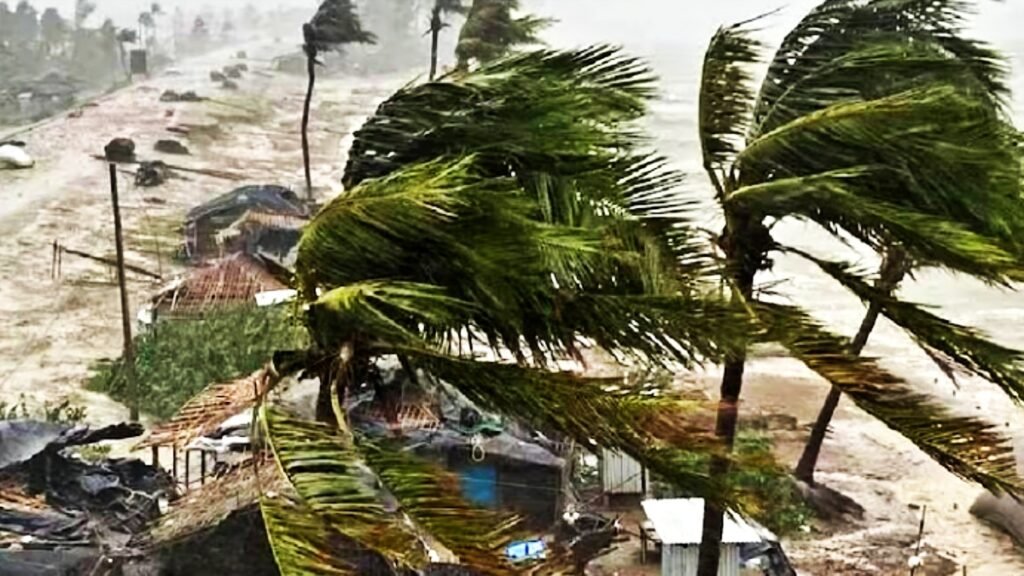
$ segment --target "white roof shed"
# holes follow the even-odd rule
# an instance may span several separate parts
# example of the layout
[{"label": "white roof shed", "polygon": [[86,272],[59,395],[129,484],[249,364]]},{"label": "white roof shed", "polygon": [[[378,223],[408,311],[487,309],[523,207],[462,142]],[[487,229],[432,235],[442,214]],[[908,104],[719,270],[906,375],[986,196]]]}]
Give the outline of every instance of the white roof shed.
[{"label": "white roof shed", "polygon": [[[662,545],[662,576],[696,576],[699,546],[702,539],[704,504],[703,498],[646,500],[642,503],[645,513]],[[738,576],[740,572],[740,554],[739,545],[762,542],[762,537],[758,529],[733,512],[727,512],[724,523],[721,555],[718,576]]]}]

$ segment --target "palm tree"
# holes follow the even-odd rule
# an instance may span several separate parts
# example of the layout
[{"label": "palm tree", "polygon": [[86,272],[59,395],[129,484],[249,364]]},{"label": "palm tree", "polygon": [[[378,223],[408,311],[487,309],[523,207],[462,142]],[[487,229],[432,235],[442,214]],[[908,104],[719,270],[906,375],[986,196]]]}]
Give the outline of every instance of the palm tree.
[{"label": "palm tree", "polygon": [[429,33],[431,34],[431,61],[429,78],[432,82],[436,77],[438,57],[438,48],[440,31],[449,25],[443,19],[444,14],[465,14],[467,11],[461,0],[435,0],[431,13],[431,17]]},{"label": "palm tree", "polygon": [[[1013,459],[987,424],[951,415],[944,407],[889,375],[882,376],[873,362],[858,357],[862,337],[852,347],[830,334],[800,309],[766,302],[755,289],[756,274],[770,267],[773,252],[802,255],[904,329],[937,357],[991,379],[1016,399],[1022,391],[1017,353],[992,344],[973,331],[937,317],[914,304],[898,300],[891,290],[906,268],[903,253],[920,262],[1002,283],[1017,273],[1017,248],[1011,243],[1020,221],[1019,161],[1012,144],[1014,132],[993,102],[1003,91],[999,61],[991,51],[960,36],[964,4],[955,0],[826,0],[789,34],[773,59],[760,91],[755,94],[747,67],[757,59],[760,45],[750,37],[747,22],[718,30],[706,53],[700,99],[700,132],[705,167],[724,215],[725,228],[718,241],[725,260],[735,303],[769,334],[868,412],[908,438],[951,471],[997,491],[1019,490]],[[849,266],[780,244],[771,236],[771,224],[786,217],[813,222],[843,239],[853,238],[887,255],[882,277],[875,287]],[[725,362],[716,432],[728,446],[733,442],[746,355],[742,350]],[[717,574],[723,510],[716,502],[707,502],[698,575]],[[723,474],[730,464],[716,457],[710,473]]]},{"label": "palm tree", "polygon": [[130,78],[131,72],[128,65],[125,44],[133,44],[139,42],[138,34],[136,30],[126,28],[120,30],[116,36],[119,54],[122,67],[126,75]]},{"label": "palm tree", "polygon": [[540,30],[549,24],[549,20],[530,16],[513,17],[513,12],[519,9],[519,0],[473,0],[460,36],[456,51],[459,70],[467,70],[470,62],[475,61],[481,64],[489,62],[504,56],[514,47],[539,43],[537,35]]},{"label": "palm tree", "polygon": [[[919,338],[914,338],[943,370],[952,375],[955,366],[950,367],[950,357],[984,350],[985,356],[979,359],[962,357],[960,363],[969,366],[970,371],[996,381],[1006,382],[1004,387],[1015,399],[1019,399],[1016,386],[1024,374],[1019,368],[1020,356],[1014,351],[980,341],[972,331],[962,327],[950,326],[964,342],[940,350]],[[952,213],[947,216],[965,227],[986,235],[998,243],[1011,244],[1024,226],[1020,220],[1021,212],[1013,197],[998,198],[1002,203],[986,200],[987,205],[974,204],[974,210]],[[973,74],[983,90],[989,96],[994,113],[1005,114],[1004,105],[1009,98],[1002,58],[978,42],[964,41],[955,55],[965,55],[981,66],[974,68]],[[889,299],[915,267],[931,265],[941,266],[943,262],[930,262],[927,255],[910,252],[898,243],[882,245],[883,258],[874,289],[882,299]],[[795,471],[795,476],[810,486],[814,486],[814,472],[827,430],[842,393],[833,388],[826,399]],[[871,302],[851,345],[852,352],[859,354],[866,344],[883,308],[883,302],[876,298]],[[850,32],[837,27],[829,30],[828,38],[833,44],[849,43],[870,34],[876,34],[882,30],[866,28]],[[808,66],[813,50],[800,55],[802,62],[798,66]],[[879,82],[876,78],[857,76],[870,84]],[[985,281],[1000,280],[983,273],[980,278]],[[896,24],[896,19],[880,23],[889,28]],[[797,28],[793,35],[806,34],[806,29]],[[844,283],[856,282],[855,278],[846,277]],[[860,286],[862,296],[866,294],[866,286]],[[1009,269],[1008,274],[1016,276],[1016,271]],[[959,72],[950,69],[946,74]],[[862,85],[861,90],[871,89]]]},{"label": "palm tree", "polygon": [[[279,373],[300,367],[321,378],[317,425],[266,410],[263,420],[267,439],[295,495],[287,500],[264,500],[268,532],[282,572],[349,573],[351,550],[374,550],[393,567],[423,567],[423,535],[428,533],[480,574],[506,574],[511,569],[498,558],[499,545],[515,534],[506,516],[472,509],[453,496],[451,477],[354,431],[340,406],[365,381],[373,358],[396,354],[411,372],[441,379],[484,408],[568,438],[626,451],[677,485],[714,499],[726,497],[713,481],[678,464],[691,452],[705,449],[707,437],[685,430],[682,401],[669,393],[611,381],[548,370],[553,358],[577,357],[581,337],[615,353],[664,362],[720,357],[722,344],[747,328],[716,296],[681,290],[704,261],[686,267],[674,259],[691,247],[678,215],[681,206],[661,195],[678,184],[678,176],[641,150],[644,142],[633,127],[653,92],[653,78],[642,64],[606,47],[570,52],[545,52],[512,57],[463,76],[401,89],[356,134],[345,176],[346,192],[326,206],[303,233],[294,278],[314,346],[304,353],[277,356]],[[398,502],[398,513],[386,511],[358,480],[359,461],[365,463]],[[500,360],[482,361],[471,349],[491,351]],[[650,219],[637,219],[627,208],[647,207]],[[546,126],[542,135],[528,129],[536,123]]]},{"label": "palm tree", "polygon": [[304,105],[301,129],[303,156],[307,194],[308,199],[312,200],[312,183],[309,152],[308,127],[313,91],[315,86],[317,58],[320,52],[350,43],[375,43],[375,36],[371,33],[363,30],[351,0],[324,0],[312,19],[303,26],[304,44],[303,48],[307,58],[307,70],[309,81]]}]

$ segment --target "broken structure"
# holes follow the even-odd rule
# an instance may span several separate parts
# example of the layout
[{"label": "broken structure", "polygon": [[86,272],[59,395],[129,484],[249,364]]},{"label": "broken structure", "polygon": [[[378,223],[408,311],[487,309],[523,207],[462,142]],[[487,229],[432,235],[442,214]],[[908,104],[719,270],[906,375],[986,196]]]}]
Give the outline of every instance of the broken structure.
[{"label": "broken structure", "polygon": [[[294,192],[284,187],[272,185],[256,185],[239,188],[195,208],[188,213],[185,224],[185,251],[188,258],[194,261],[199,261],[223,256],[222,247],[218,240],[218,235],[244,217],[251,219],[256,214],[265,216],[304,219],[309,216],[309,211]],[[275,254],[286,253],[294,246],[272,244],[267,251]]]},{"label": "broken structure", "polygon": [[150,308],[158,318],[201,315],[214,309],[257,304],[257,295],[269,292],[278,292],[288,288],[282,281],[273,275],[259,257],[243,253],[237,253],[226,258],[208,263],[190,270],[187,274],[164,288],[151,299]]}]

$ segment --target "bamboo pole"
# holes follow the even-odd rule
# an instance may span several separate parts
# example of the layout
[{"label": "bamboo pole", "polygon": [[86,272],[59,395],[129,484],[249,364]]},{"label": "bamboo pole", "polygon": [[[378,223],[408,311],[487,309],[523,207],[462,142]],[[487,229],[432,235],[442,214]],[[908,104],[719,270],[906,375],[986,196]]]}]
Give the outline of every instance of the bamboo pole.
[{"label": "bamboo pole", "polygon": [[109,164],[111,193],[115,231],[115,240],[117,259],[117,268],[122,314],[122,323],[124,342],[124,373],[128,384],[129,396],[130,420],[137,423],[139,419],[139,396],[135,372],[134,357],[134,349],[131,330],[131,320],[124,261],[123,233],[119,206],[116,164]]}]

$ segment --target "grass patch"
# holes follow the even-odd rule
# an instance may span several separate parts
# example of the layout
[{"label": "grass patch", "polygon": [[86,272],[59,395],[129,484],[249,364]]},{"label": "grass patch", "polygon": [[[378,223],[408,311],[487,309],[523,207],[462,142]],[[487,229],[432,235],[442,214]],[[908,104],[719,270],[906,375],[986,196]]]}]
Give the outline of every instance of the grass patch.
[{"label": "grass patch", "polygon": [[[209,314],[200,319],[170,319],[162,321],[151,331],[136,339],[136,373],[139,385],[141,410],[160,419],[169,418],[190,398],[211,384],[246,376],[264,366],[275,351],[306,347],[306,330],[291,319],[285,307],[260,308],[242,307]],[[93,367],[94,372],[87,384],[88,389],[105,393],[126,404],[130,399],[123,373],[123,360],[97,362]]]}]

